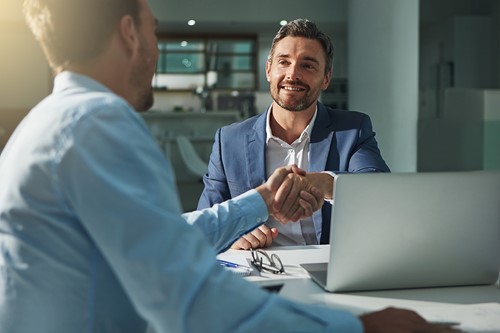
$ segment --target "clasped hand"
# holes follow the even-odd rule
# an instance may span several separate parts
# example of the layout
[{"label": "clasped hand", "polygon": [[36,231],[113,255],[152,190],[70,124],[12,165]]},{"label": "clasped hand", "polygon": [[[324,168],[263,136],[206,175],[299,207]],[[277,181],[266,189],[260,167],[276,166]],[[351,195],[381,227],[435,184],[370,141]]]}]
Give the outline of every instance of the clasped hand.
[{"label": "clasped hand", "polygon": [[[316,211],[322,207],[324,200],[324,193],[311,183],[306,176],[306,172],[295,165],[277,168],[266,182],[256,189],[263,197],[269,210],[269,214],[283,224],[302,219],[310,216]],[[232,246],[233,249],[245,249],[265,247],[271,245],[273,239],[277,236],[278,232],[275,228],[271,229],[263,225],[237,240]]]},{"label": "clasped hand", "polygon": [[315,187],[306,179],[306,172],[295,165],[290,166],[276,169],[266,183],[269,184],[274,195],[272,203],[269,207],[270,214],[278,221],[284,224],[293,221],[297,221],[300,219],[311,216],[314,212],[322,207],[324,200],[324,193]]}]

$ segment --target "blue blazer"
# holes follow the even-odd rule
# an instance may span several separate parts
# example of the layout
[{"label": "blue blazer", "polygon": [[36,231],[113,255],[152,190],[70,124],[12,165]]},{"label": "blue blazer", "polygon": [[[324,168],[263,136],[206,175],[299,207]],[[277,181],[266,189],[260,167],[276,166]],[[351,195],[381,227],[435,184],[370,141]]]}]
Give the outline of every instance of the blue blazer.
[{"label": "blue blazer", "polygon": [[[267,112],[265,113],[221,128],[216,132],[215,139],[209,163],[208,171],[203,180],[205,185],[198,204],[198,209],[210,207],[214,204],[220,203],[256,187],[266,181],[266,122]],[[380,153],[369,116],[360,112],[337,110],[328,107],[318,102],[317,114],[311,135],[310,148],[309,172],[330,171],[337,173],[348,172],[390,172]],[[329,235],[331,215],[331,204],[325,202],[321,211],[313,214],[313,221],[316,230],[321,230],[321,233],[317,232],[319,244],[329,244]]]}]

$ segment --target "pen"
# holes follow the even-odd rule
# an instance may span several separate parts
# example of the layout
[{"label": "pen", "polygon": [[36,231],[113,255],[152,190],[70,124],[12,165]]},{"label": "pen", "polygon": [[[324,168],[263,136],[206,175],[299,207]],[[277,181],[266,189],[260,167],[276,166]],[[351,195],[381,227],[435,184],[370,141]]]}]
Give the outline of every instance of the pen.
[{"label": "pen", "polygon": [[226,267],[235,268],[243,268],[249,270],[250,270],[250,268],[243,266],[239,265],[235,263],[223,260],[218,259],[219,264]]}]

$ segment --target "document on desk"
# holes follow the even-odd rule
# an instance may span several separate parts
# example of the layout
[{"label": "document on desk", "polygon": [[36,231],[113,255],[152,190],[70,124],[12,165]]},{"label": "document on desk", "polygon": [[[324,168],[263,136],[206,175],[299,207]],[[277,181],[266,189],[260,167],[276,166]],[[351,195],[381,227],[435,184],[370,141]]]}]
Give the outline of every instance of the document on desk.
[{"label": "document on desk", "polygon": [[457,327],[466,332],[475,333],[487,333],[500,332],[500,303],[485,303],[481,304],[469,304],[465,305],[457,304],[443,304],[435,306],[427,306],[420,308],[414,308],[417,312],[429,321],[446,322],[450,321],[460,323]]},{"label": "document on desk", "polygon": [[217,260],[218,260],[220,264],[230,271],[238,275],[243,276],[248,276],[252,274],[253,268],[249,265],[248,261],[244,255],[237,253],[222,253],[217,256]]}]

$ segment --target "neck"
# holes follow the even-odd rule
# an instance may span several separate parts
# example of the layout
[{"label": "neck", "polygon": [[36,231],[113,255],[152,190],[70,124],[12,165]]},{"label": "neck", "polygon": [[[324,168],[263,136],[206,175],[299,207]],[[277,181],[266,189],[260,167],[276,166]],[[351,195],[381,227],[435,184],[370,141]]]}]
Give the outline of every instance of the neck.
[{"label": "neck", "polygon": [[274,102],[273,102],[270,119],[270,125],[273,135],[290,144],[300,137],[300,136],[311,120],[316,109],[316,103],[314,103],[307,109],[299,111],[290,111],[282,108]]},{"label": "neck", "polygon": [[72,65],[64,69],[87,76],[99,82],[107,87],[116,94],[122,97],[133,105],[132,100],[133,93],[130,91],[129,82],[130,80],[129,71],[123,69],[129,67],[128,59],[119,52],[115,52],[116,44],[116,40],[112,39],[110,47],[94,59],[84,64]]}]

